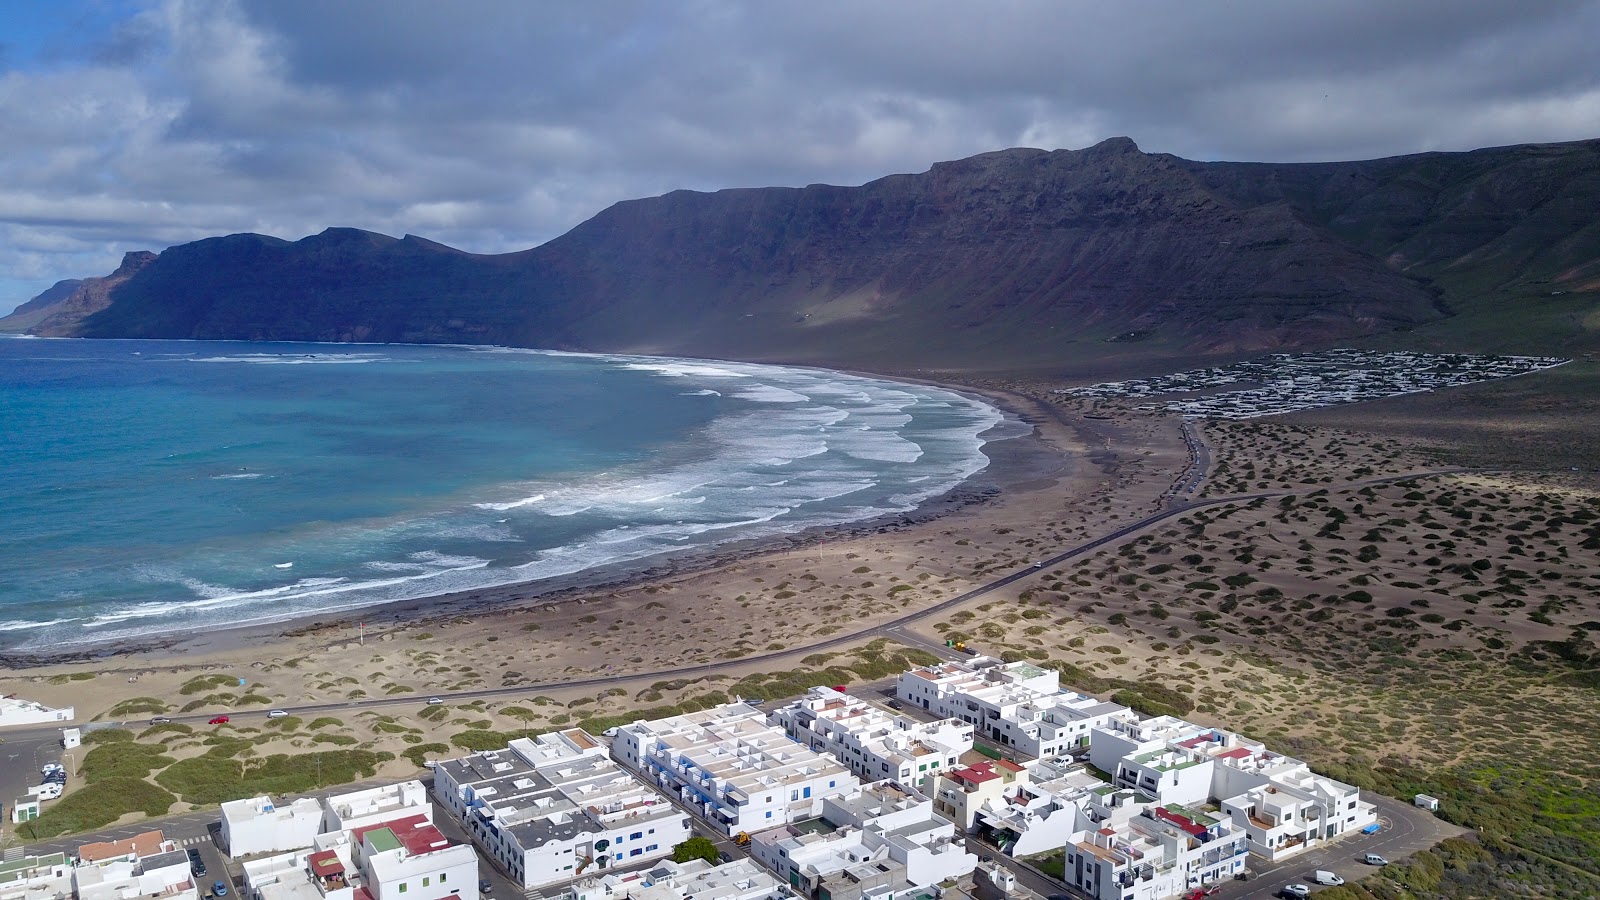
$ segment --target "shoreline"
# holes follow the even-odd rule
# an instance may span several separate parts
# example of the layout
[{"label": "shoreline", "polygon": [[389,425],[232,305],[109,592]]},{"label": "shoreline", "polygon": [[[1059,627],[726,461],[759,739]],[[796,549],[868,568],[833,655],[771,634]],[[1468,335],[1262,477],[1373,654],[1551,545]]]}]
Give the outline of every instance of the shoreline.
[{"label": "shoreline", "polygon": [[539,611],[569,605],[591,592],[628,590],[652,581],[704,574],[762,558],[816,547],[828,541],[855,540],[918,526],[991,502],[1004,493],[1027,489],[1028,483],[1051,479],[1073,464],[1072,458],[1045,445],[1036,422],[1038,411],[1025,408],[1035,402],[1012,392],[953,382],[811,366],[807,368],[881,380],[938,387],[995,407],[1006,417],[995,428],[1012,422],[1028,428],[1025,434],[986,440],[981,449],[989,464],[950,489],[907,510],[853,522],[811,526],[791,534],[734,540],[683,553],[608,564],[553,578],[414,597],[319,616],[316,612],[270,621],[223,627],[183,636],[141,636],[74,645],[68,648],[0,650],[0,670],[18,673],[54,666],[96,662],[134,655],[226,652],[264,647],[281,640],[322,635],[341,641],[360,623],[392,628]]}]

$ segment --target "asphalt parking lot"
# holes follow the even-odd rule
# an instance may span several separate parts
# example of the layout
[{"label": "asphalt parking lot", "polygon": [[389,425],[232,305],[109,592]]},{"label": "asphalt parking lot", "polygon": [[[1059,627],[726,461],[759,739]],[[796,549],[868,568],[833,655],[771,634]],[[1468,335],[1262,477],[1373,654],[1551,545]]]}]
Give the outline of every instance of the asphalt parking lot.
[{"label": "asphalt parking lot", "polygon": [[[63,754],[59,737],[45,738],[8,738],[0,731],[0,785],[0,803],[5,806],[3,820],[4,828],[10,828],[11,807],[17,799],[27,797],[29,788],[42,783],[41,768],[48,763],[61,763]],[[68,765],[69,779],[75,780],[75,774]],[[45,801],[46,809],[51,801]]]}]

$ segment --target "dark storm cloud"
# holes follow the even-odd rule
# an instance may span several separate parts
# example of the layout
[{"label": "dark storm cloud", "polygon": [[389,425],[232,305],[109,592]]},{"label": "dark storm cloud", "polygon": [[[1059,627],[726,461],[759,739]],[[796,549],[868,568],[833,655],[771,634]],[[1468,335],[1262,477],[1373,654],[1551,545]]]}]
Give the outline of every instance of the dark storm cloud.
[{"label": "dark storm cloud", "polygon": [[1548,0],[1535,6],[1475,0],[1314,4],[1262,0],[1204,3],[973,2],[752,4],[727,2],[549,4],[394,0],[127,3],[81,0],[69,42],[47,27],[49,46],[15,50],[0,71],[0,120],[8,124],[0,165],[0,264],[13,284],[105,271],[123,251],[246,229],[296,237],[336,224],[421,234],[481,252],[524,247],[552,237],[613,201],[677,188],[862,181],[1004,146],[1078,147],[1126,133],[1147,149],[1200,158],[1288,160],[1335,159],[1596,136],[1600,122],[1600,82],[1586,42],[1600,32],[1600,0]]}]

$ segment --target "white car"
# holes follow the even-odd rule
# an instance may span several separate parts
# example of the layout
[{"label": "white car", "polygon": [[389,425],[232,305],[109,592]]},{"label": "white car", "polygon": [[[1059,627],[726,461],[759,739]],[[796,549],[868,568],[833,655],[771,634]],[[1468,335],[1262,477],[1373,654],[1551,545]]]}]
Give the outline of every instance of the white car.
[{"label": "white car", "polygon": [[1346,882],[1342,877],[1333,872],[1325,870],[1318,870],[1313,873],[1312,880],[1319,885],[1336,886],[1342,885]]},{"label": "white car", "polygon": [[426,705],[439,705],[445,703],[442,699],[438,697],[431,697],[426,701]]},{"label": "white car", "polygon": [[613,738],[620,732],[620,728],[616,726],[604,729],[603,736],[607,738]]},{"label": "white car", "polygon": [[283,718],[289,715],[287,711],[279,709],[268,710],[267,718],[272,719]]},{"label": "white car", "polygon": [[1298,883],[1292,883],[1286,885],[1278,891],[1278,896],[1282,898],[1292,898],[1292,900],[1303,900],[1310,896],[1310,889],[1307,885]]},{"label": "white car", "polygon": [[1388,860],[1384,857],[1375,853],[1367,853],[1363,858],[1363,862],[1369,865],[1378,866],[1388,866]]}]

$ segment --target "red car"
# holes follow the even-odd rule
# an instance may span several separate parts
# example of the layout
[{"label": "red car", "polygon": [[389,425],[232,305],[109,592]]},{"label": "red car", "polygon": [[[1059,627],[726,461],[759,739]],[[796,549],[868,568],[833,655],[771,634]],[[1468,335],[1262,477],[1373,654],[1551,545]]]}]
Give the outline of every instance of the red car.
[{"label": "red car", "polygon": [[210,719],[208,724],[215,725],[226,724],[230,722],[230,717],[227,715],[220,715]]},{"label": "red car", "polygon": [[1194,888],[1183,894],[1183,900],[1202,900],[1207,897],[1213,896],[1221,892],[1219,887],[1211,887],[1209,888]]}]

